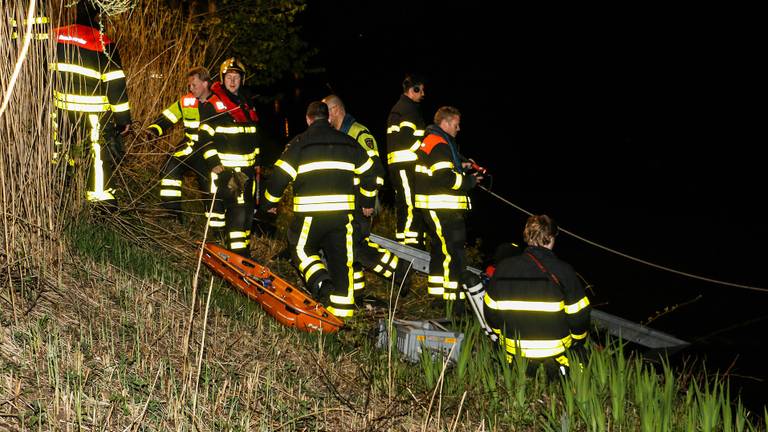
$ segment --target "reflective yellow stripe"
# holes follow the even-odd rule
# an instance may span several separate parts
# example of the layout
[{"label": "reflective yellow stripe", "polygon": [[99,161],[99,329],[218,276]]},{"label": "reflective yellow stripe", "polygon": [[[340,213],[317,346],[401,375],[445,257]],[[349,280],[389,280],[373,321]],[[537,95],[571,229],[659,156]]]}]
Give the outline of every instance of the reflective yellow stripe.
[{"label": "reflective yellow stripe", "polygon": [[326,268],[324,264],[320,261],[316,261],[315,263],[310,266],[304,274],[305,280],[309,280],[314,274],[315,273],[320,270],[326,270]]},{"label": "reflective yellow stripe", "polygon": [[89,104],[105,104],[109,103],[108,97],[104,96],[96,96],[84,95],[68,94],[54,91],[54,95],[58,101],[69,102]]},{"label": "reflective yellow stripe", "polygon": [[381,177],[376,177],[376,184],[379,185],[383,185],[384,183],[384,179]]},{"label": "reflective yellow stripe", "polygon": [[298,169],[298,173],[304,173],[313,171],[318,170],[325,170],[334,169],[350,171],[355,171],[355,166],[351,163],[335,161],[321,161],[300,165]]},{"label": "reflective yellow stripe", "polygon": [[454,184],[452,185],[452,189],[454,190],[458,190],[461,186],[463,179],[463,175],[462,175],[458,173],[454,172],[456,178]]},{"label": "reflective yellow stripe", "polygon": [[247,241],[240,241],[236,242],[230,242],[230,249],[232,250],[236,250],[243,249],[247,248]]},{"label": "reflective yellow stripe", "polygon": [[420,140],[416,140],[411,146],[409,149],[410,151],[415,152],[419,149],[421,145],[421,141]]},{"label": "reflective yellow stripe", "polygon": [[510,354],[516,354],[519,347],[522,356],[528,358],[542,358],[555,356],[564,352],[566,348],[570,347],[572,343],[572,337],[569,335],[562,339],[550,340],[520,340],[505,338],[504,344],[506,351]]},{"label": "reflective yellow stripe", "polygon": [[111,110],[114,112],[124,112],[129,110],[130,109],[129,105],[129,101],[124,103],[115,105],[111,105]]},{"label": "reflective yellow stripe", "polygon": [[105,112],[110,110],[110,104],[82,104],[69,102],[65,102],[57,100],[56,99],[55,104],[57,108],[69,111],[86,112]]},{"label": "reflective yellow stripe", "polygon": [[580,340],[584,339],[588,336],[588,332],[583,332],[585,333],[577,334],[571,334],[572,338],[576,340]]},{"label": "reflective yellow stripe", "polygon": [[161,182],[161,186],[172,186],[181,187],[182,185],[182,180],[166,179],[162,179]]},{"label": "reflective yellow stripe", "polygon": [[256,126],[233,126],[227,127],[221,126],[217,126],[215,130],[216,133],[230,134],[251,133],[256,133]]},{"label": "reflective yellow stripe", "polygon": [[354,203],[354,195],[318,195],[316,196],[298,196],[294,197],[294,204],[305,204],[328,203]]},{"label": "reflective yellow stripe", "polygon": [[424,136],[425,134],[425,130],[415,130],[413,134],[415,136]]},{"label": "reflective yellow stripe", "polygon": [[270,202],[274,203],[278,203],[281,199],[281,197],[276,197],[270,194],[269,191],[265,191],[265,199],[266,199]]},{"label": "reflective yellow stripe", "polygon": [[162,113],[167,119],[173,123],[177,123],[179,119],[173,112],[168,109],[167,109],[162,112]]},{"label": "reflective yellow stripe", "polygon": [[[405,237],[418,237],[418,233],[410,231],[414,220],[413,211],[413,199],[408,178],[406,174],[405,170],[399,170],[399,172],[405,197],[406,207],[406,220],[404,226],[404,233]],[[404,243],[418,243],[418,240],[410,242],[406,239]]]},{"label": "reflective yellow stripe", "polygon": [[204,159],[208,159],[218,154],[217,150],[213,149],[208,149],[210,150],[205,151],[203,155]]},{"label": "reflective yellow stripe", "polygon": [[184,120],[183,123],[185,127],[190,128],[196,129],[199,128],[200,124],[200,122],[198,121],[192,121]]},{"label": "reflective yellow stripe", "polygon": [[229,238],[232,239],[246,238],[248,235],[249,234],[245,231],[231,231],[229,234]]},{"label": "reflective yellow stripe", "polygon": [[400,127],[396,125],[393,125],[387,128],[387,134],[398,132],[400,131]]},{"label": "reflective yellow stripe", "polygon": [[351,317],[354,315],[354,311],[350,309],[342,309],[336,308],[332,306],[330,306],[326,309],[335,316],[340,317],[345,317],[343,318]]},{"label": "reflective yellow stripe", "polygon": [[377,193],[377,190],[369,191],[361,187],[360,189],[359,187],[360,192],[363,196],[370,197],[376,197]]},{"label": "reflective yellow stripe", "polygon": [[196,134],[185,133],[185,136],[189,138],[191,141],[198,142],[199,140],[199,136],[200,135]]},{"label": "reflective yellow stripe", "polygon": [[180,190],[176,190],[162,189],[160,192],[160,196],[171,197],[178,197],[182,196],[182,192]]},{"label": "reflective yellow stripe", "polygon": [[192,146],[188,145],[183,149],[172,154],[176,157],[181,157],[189,155],[193,153],[193,149]]},{"label": "reflective yellow stripe", "polygon": [[354,169],[355,174],[362,174],[373,166],[373,162],[371,158],[368,158],[366,162],[362,165],[359,167]]},{"label": "reflective yellow stripe", "polygon": [[399,128],[408,127],[412,129],[417,130],[416,125],[413,123],[408,121],[404,121],[399,124]]},{"label": "reflective yellow stripe", "polygon": [[209,135],[213,136],[215,135],[215,131],[213,128],[206,124],[202,124],[199,129],[204,131],[208,133]]},{"label": "reflective yellow stripe", "polygon": [[484,300],[485,303],[489,308],[497,310],[533,311],[540,312],[561,312],[564,308],[564,302],[547,302],[525,301],[501,300],[497,301],[492,298],[486,293]]},{"label": "reflective yellow stripe", "polygon": [[354,210],[354,203],[325,203],[323,204],[294,204],[293,208],[294,212],[312,212],[333,211],[350,210]]},{"label": "reflective yellow stripe", "polygon": [[[442,231],[442,227],[441,223],[439,219],[434,211],[429,211],[429,214],[435,226],[435,232],[437,235],[440,242],[441,250],[444,256],[443,263],[443,285],[445,288],[445,283],[451,279],[450,271],[450,263],[453,259],[447,249],[447,242]],[[447,293],[443,293],[443,298],[446,298]],[[435,247],[434,245],[431,247]]]},{"label": "reflective yellow stripe", "polygon": [[295,180],[297,176],[297,172],[296,171],[291,165],[286,162],[282,160],[278,160],[275,162],[275,166],[280,168],[285,172],[293,179]]},{"label": "reflective yellow stripe", "polygon": [[354,230],[352,225],[353,217],[352,215],[347,215],[348,220],[346,226],[345,245],[347,261],[346,260],[347,272],[347,296],[330,295],[330,301],[335,304],[350,305],[354,305],[354,273],[353,269],[354,257],[354,249],[353,234]]},{"label": "reflective yellow stripe", "polygon": [[56,70],[60,72],[69,72],[85,76],[94,79],[101,80],[102,75],[99,71],[92,69],[86,68],[79,65],[64,63],[51,63],[50,67],[52,70]]},{"label": "reflective yellow stripe", "polygon": [[260,152],[257,148],[254,152],[248,154],[244,154],[218,153],[222,165],[226,167],[245,167],[253,165],[255,161],[256,155]]},{"label": "reflective yellow stripe", "polygon": [[409,149],[410,150],[402,150],[388,153],[387,157],[388,163],[399,163],[403,162],[414,161],[418,159],[415,153]]},{"label": "reflective yellow stripe", "polygon": [[101,79],[105,82],[106,82],[121,78],[125,78],[125,73],[121,70],[117,70],[119,71],[114,71],[106,73],[101,76]]},{"label": "reflective yellow stripe", "polygon": [[148,129],[152,129],[153,128],[158,132],[158,136],[162,136],[163,132],[162,128],[159,125],[153,124],[149,126]]},{"label": "reflective yellow stripe", "polygon": [[415,205],[417,208],[434,209],[467,209],[469,201],[466,196],[446,195],[425,195],[417,194],[415,197]]},{"label": "reflective yellow stripe", "polygon": [[565,313],[570,314],[574,314],[587,307],[590,303],[587,297],[585,296],[577,302],[573,304],[567,305],[565,307]]},{"label": "reflective yellow stripe", "polygon": [[438,170],[443,169],[453,169],[455,165],[451,162],[447,161],[442,161],[444,162],[439,162],[433,165],[428,169],[433,173]]}]

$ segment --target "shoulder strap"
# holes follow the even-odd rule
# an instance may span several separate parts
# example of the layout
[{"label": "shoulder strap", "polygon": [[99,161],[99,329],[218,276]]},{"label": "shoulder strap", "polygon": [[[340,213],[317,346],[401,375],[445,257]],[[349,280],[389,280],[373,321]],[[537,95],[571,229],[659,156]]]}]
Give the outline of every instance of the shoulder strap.
[{"label": "shoulder strap", "polygon": [[529,252],[524,253],[536,264],[538,268],[550,278],[556,285],[561,286],[559,279],[556,275],[548,270],[534,255]]}]

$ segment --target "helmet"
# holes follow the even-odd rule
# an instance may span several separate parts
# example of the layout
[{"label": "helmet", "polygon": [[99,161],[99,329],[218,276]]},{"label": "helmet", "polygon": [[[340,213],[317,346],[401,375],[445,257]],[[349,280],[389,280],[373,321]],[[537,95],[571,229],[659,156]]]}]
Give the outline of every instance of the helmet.
[{"label": "helmet", "polygon": [[228,72],[234,71],[240,73],[243,82],[245,81],[245,77],[246,71],[245,67],[241,61],[234,57],[231,57],[223,62],[220,67],[220,79],[223,83],[225,74]]}]

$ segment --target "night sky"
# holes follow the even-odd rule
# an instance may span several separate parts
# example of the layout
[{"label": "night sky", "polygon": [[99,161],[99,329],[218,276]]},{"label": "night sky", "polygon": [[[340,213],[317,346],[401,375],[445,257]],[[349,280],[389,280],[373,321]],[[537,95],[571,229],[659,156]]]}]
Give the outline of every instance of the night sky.
[{"label": "night sky", "polygon": [[[463,112],[458,142],[462,152],[493,172],[493,191],[524,208],[553,216],[564,228],[625,253],[683,271],[742,284],[767,287],[763,248],[768,237],[764,166],[766,79],[764,36],[756,22],[756,11],[652,8],[542,10],[499,9],[500,2],[477,2],[476,6],[448,6],[436,2],[311,2],[301,22],[305,40],[320,51],[310,65],[325,68],[325,73],[307,75],[302,84],[302,100],[320,99],[331,89],[345,101],[348,111],[369,127],[383,145],[388,112],[399,96],[404,72],[417,70],[427,77],[424,117],[429,120],[438,106],[454,105]],[[736,355],[743,374],[766,377],[754,352],[761,347],[768,324],[768,293],[740,290],[672,275],[607,253],[562,235],[555,250],[596,287],[592,300],[597,308],[640,322],[662,309],[702,296],[699,300],[653,322],[652,326],[696,343],[716,361],[729,363]],[[478,190],[468,228],[471,237],[481,238],[488,254],[502,240],[519,241],[526,216]]]}]

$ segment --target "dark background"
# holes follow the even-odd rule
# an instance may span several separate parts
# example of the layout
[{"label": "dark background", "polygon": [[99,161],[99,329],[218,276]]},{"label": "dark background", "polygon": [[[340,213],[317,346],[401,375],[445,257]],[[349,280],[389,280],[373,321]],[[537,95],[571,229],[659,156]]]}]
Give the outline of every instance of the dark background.
[{"label": "dark background", "polygon": [[[309,66],[316,70],[296,83],[283,107],[291,118],[291,136],[304,130],[303,113],[307,103],[335,91],[345,102],[348,111],[371,130],[384,148],[387,113],[400,96],[403,75],[416,70],[427,78],[423,115],[429,124],[437,107],[450,104],[462,110],[462,130],[457,137],[462,153],[490,169],[493,191],[531,212],[551,214],[563,228],[628,254],[685,272],[741,284],[766,287],[763,246],[768,238],[763,150],[765,109],[764,31],[758,27],[756,10],[687,8],[608,8],[530,11],[488,2],[459,6],[428,2],[375,2],[327,1],[310,3],[301,20],[304,38],[318,53]],[[759,357],[768,324],[768,293],[739,289],[671,274],[606,252],[562,234],[555,250],[594,286],[590,299],[597,308],[637,322],[646,322],[666,307],[678,308],[651,321],[650,326],[694,343],[692,348],[674,356],[680,363],[690,356],[707,357],[708,370],[728,371],[734,386],[754,409],[766,402],[765,362]],[[500,241],[520,242],[525,215],[477,189],[467,231],[489,257]]]}]

